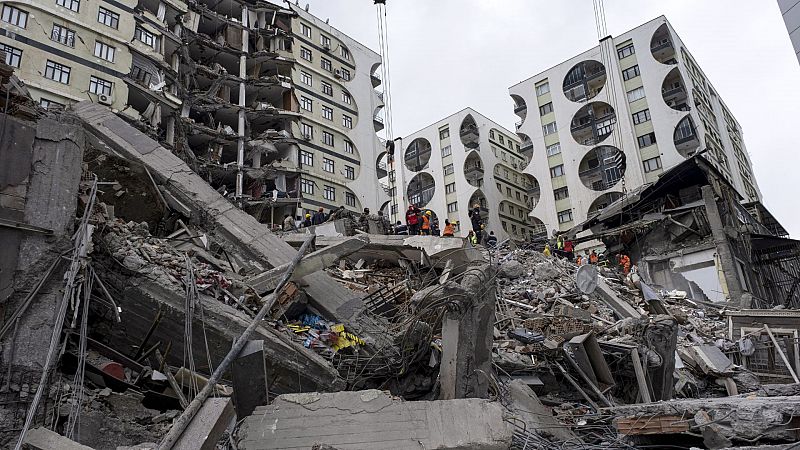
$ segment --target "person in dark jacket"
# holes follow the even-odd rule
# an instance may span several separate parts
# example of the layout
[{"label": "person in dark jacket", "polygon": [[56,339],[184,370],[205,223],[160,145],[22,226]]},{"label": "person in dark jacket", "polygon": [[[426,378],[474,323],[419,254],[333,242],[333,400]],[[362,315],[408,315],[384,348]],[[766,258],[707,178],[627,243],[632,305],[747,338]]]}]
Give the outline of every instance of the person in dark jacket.
[{"label": "person in dark jacket", "polygon": [[310,213],[306,213],[303,222],[303,227],[308,227],[312,226],[312,216]]},{"label": "person in dark jacket", "polygon": [[394,228],[394,234],[397,235],[407,235],[409,234],[408,229],[409,228],[400,221],[397,221],[397,222]]},{"label": "person in dark jacket", "polygon": [[315,225],[319,225],[323,223],[327,220],[327,218],[322,207],[318,208],[318,212],[313,215],[312,220],[312,224]]},{"label": "person in dark jacket", "polygon": [[469,216],[474,234],[479,240],[482,233],[482,220],[480,208],[480,204],[476,203],[473,208],[469,213]]}]

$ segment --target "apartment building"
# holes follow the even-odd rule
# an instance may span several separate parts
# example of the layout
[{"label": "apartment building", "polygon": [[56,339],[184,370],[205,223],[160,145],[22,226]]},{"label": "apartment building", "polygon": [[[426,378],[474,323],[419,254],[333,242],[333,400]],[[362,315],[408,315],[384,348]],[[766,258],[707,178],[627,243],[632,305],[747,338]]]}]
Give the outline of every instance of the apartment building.
[{"label": "apartment building", "polygon": [[800,62],[800,5],[800,0],[778,0],[779,8],[797,58]]},{"label": "apartment building", "polygon": [[6,58],[43,106],[63,105],[87,99],[110,106],[123,117],[179,154],[226,196],[263,222],[279,223],[284,214],[297,215],[323,207],[328,210],[343,206],[355,211],[368,207],[375,211],[389,202],[385,191],[378,189],[378,159],[385,146],[375,133],[384,127],[379,112],[383,105],[376,71],[382,62],[379,55],[291,2],[283,5],[262,1],[104,0],[20,0],[2,4],[0,43],[6,51]]},{"label": "apartment building", "polygon": [[523,170],[541,187],[540,199],[532,211],[532,217],[545,223],[548,230],[567,230],[621,197],[656,179],[665,170],[694,155],[701,154],[729,180],[746,202],[760,202],[761,197],[743,139],[741,127],[666,18],[662,16],[616,37],[606,37],[598,46],[510,87],[509,92],[514,102],[514,111],[521,119],[516,126],[524,154],[531,163]]},{"label": "apartment building", "polygon": [[395,153],[388,163],[389,171],[384,182],[389,185],[392,202],[389,215],[393,222],[405,220],[405,211],[410,203],[424,210],[430,210],[443,228],[445,219],[460,223],[459,235],[465,236],[471,228],[468,213],[475,204],[479,204],[488,230],[495,232],[499,239],[509,238],[524,240],[546,232],[544,224],[529,214],[539,200],[539,187],[532,176],[521,172],[529,163],[517,135],[472,109],[467,108],[396,141]]}]

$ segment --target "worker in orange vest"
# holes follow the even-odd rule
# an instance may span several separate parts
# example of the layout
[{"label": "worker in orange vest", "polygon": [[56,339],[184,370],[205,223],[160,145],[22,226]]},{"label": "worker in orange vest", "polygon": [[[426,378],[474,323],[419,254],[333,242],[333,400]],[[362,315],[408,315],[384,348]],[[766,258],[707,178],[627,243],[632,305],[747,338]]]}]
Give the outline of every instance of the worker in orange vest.
[{"label": "worker in orange vest", "polygon": [[450,223],[448,219],[446,219],[445,222],[445,226],[443,232],[443,237],[454,237],[455,228],[454,224]]},{"label": "worker in orange vest", "polygon": [[591,253],[588,258],[589,258],[589,263],[594,265],[598,264],[599,257],[598,256],[595,250],[592,250]]},{"label": "worker in orange vest", "polygon": [[421,234],[424,235],[430,235],[431,219],[431,212],[429,211],[425,211],[424,216],[423,214],[422,219]]},{"label": "worker in orange vest", "polygon": [[630,271],[631,263],[630,259],[627,255],[620,253],[617,258],[618,260],[619,265],[621,266],[623,270],[623,274],[627,275]]}]

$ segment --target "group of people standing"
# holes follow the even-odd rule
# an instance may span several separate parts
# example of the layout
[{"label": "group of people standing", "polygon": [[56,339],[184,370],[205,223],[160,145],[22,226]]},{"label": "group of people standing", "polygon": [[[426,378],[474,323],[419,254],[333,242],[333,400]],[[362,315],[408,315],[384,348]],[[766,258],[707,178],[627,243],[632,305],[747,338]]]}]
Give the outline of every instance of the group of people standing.
[{"label": "group of people standing", "polygon": [[333,210],[331,214],[324,213],[324,208],[320,207],[316,213],[306,213],[304,217],[298,216],[295,218],[288,214],[284,215],[282,226],[282,231],[292,231],[298,229],[322,224],[329,220],[329,218],[337,212]]},{"label": "group of people standing", "polygon": [[[548,256],[554,254],[575,262],[578,266],[586,264],[598,265],[600,261],[600,257],[595,250],[585,250],[583,255],[579,254],[576,256],[574,250],[574,244],[570,239],[566,238],[562,235],[557,235],[554,242],[552,241],[546,244],[544,248],[543,253]],[[632,268],[630,257],[623,253],[616,254],[616,262],[623,274],[626,275],[630,273]],[[551,249],[551,244],[554,247]]]}]

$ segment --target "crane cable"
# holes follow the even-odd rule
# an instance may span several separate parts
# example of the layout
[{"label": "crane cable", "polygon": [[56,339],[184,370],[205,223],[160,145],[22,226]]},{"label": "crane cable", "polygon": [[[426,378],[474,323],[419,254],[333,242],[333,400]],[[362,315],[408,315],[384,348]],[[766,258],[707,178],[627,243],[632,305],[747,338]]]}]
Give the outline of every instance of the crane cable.
[{"label": "crane cable", "polygon": [[373,0],[377,7],[378,31],[378,37],[380,49],[381,63],[381,72],[383,83],[384,104],[385,114],[386,136],[388,141],[393,139],[393,130],[392,109],[391,90],[389,46],[388,37],[388,24],[386,0]]}]

